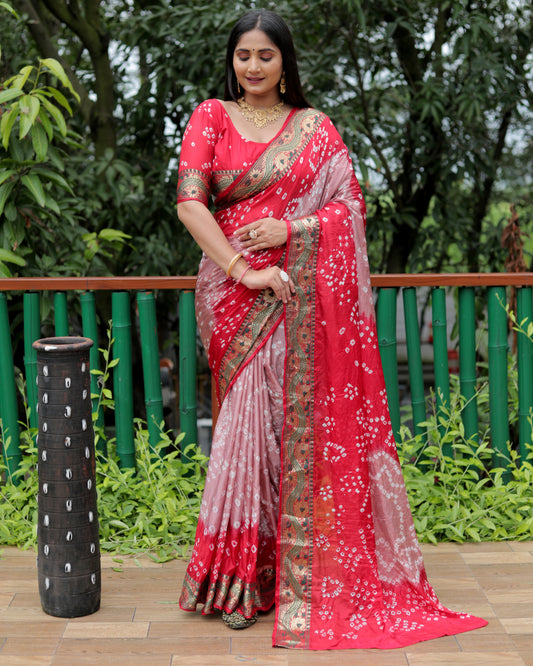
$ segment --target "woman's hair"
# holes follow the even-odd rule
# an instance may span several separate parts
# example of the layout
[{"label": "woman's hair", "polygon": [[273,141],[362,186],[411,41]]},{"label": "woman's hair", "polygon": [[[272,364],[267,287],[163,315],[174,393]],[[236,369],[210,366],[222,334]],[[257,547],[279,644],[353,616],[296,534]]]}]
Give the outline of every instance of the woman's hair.
[{"label": "woman's hair", "polygon": [[237,80],[233,66],[233,58],[236,47],[243,34],[257,28],[264,32],[281,52],[286,84],[286,91],[283,96],[285,102],[295,107],[304,108],[311,106],[305,98],[301,85],[294,46],[290,30],[282,18],[270,10],[253,10],[242,16],[233,27],[228,40],[226,59],[226,72],[224,100],[238,100]]}]

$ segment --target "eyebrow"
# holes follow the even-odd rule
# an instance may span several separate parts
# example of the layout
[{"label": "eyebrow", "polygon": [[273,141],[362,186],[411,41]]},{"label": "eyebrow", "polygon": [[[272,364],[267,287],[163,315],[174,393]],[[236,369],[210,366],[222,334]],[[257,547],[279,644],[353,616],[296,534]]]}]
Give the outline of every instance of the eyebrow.
[{"label": "eyebrow", "polygon": [[[275,49],[274,49],[270,47],[267,47],[262,49],[258,49],[258,53],[267,52],[276,53]],[[251,49],[247,48],[239,47],[240,48],[236,48],[236,52],[245,52],[249,53]]]}]

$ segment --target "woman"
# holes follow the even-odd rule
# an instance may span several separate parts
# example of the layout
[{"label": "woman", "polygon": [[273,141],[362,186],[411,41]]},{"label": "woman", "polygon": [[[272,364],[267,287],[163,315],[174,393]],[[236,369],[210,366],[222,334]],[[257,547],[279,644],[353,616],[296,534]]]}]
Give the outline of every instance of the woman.
[{"label": "woman", "polygon": [[[228,39],[225,100],[207,100],[195,110],[183,138],[178,187],[178,215],[204,252],[199,271],[196,298],[198,324],[216,383],[220,409],[194,548],[180,599],[181,608],[194,611],[200,603],[206,615],[219,608],[228,627],[241,628],[252,625],[258,612],[276,607],[273,645],[306,649],[392,648],[485,625],[483,620],[442,608],[426,579],[392,435],[378,347],[364,235],[365,206],[346,147],[327,116],[309,107],[302,92],[290,32],[282,19],[268,11],[252,11],[238,21]],[[209,196],[214,196],[215,216],[208,211]]]}]

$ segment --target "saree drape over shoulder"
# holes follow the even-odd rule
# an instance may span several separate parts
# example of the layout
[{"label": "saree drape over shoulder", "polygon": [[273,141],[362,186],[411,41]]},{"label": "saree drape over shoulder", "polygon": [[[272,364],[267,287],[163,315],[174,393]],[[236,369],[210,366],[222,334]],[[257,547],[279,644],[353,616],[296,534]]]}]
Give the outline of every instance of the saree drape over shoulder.
[{"label": "saree drape over shoulder", "polygon": [[266,145],[241,138],[219,100],[208,100],[196,108],[183,139],[177,200],[197,199],[207,205],[210,193],[214,198],[216,220],[237,252],[242,250],[233,234],[241,226],[266,216],[286,220],[288,232],[287,246],[244,255],[253,268],[277,265],[290,273],[297,292],[285,307],[270,291],[252,291],[234,281],[204,255],[199,271],[197,291],[197,318],[221,404],[195,543],[179,602],[184,610],[237,610],[247,617],[276,605],[273,645],[303,649],[392,648],[485,626],[485,620],[444,609],[428,582],[413,524],[392,432],[378,346],[365,240],[365,204],[346,148],[328,117],[313,109],[293,109],[279,134]]}]

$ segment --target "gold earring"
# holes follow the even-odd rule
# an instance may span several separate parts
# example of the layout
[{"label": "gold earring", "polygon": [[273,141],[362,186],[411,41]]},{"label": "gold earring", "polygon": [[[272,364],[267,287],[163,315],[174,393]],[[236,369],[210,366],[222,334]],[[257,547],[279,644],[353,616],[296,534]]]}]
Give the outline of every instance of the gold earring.
[{"label": "gold earring", "polygon": [[237,80],[237,88],[239,96],[241,94],[241,90],[239,82]]},{"label": "gold earring", "polygon": [[286,93],[286,87],[285,72],[283,72],[280,81],[280,92],[282,95]]}]

